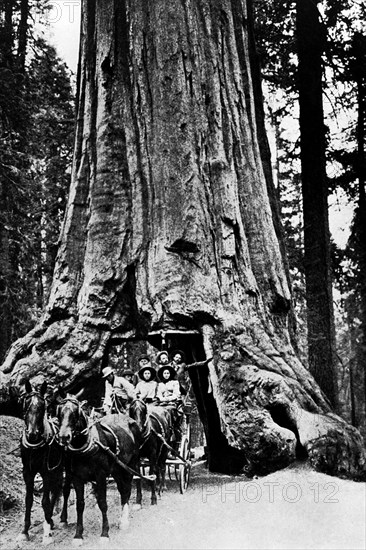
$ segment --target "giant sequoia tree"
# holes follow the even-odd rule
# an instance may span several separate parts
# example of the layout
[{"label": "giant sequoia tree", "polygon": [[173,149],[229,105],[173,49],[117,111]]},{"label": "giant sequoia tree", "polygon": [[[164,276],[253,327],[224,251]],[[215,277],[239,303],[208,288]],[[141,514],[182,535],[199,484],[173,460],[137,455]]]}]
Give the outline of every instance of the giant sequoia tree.
[{"label": "giant sequoia tree", "polygon": [[83,5],[77,123],[72,183],[50,298],[41,323],[23,339],[13,345],[3,366],[2,411],[10,411],[12,386],[20,386],[28,375],[36,383],[46,378],[74,389],[94,384],[111,343],[126,339],[147,340],[158,345],[157,330],[181,331],[177,343],[194,359],[214,356],[208,366],[194,370],[191,375],[208,442],[210,469],[237,472],[249,463],[254,471],[264,472],[288,464],[300,452],[306,452],[314,467],[336,474],[360,475],[365,464],[360,434],[332,413],[328,402],[296,356],[292,346],[291,298],[264,129],[250,16],[246,0],[136,0],[132,1],[84,0]]}]

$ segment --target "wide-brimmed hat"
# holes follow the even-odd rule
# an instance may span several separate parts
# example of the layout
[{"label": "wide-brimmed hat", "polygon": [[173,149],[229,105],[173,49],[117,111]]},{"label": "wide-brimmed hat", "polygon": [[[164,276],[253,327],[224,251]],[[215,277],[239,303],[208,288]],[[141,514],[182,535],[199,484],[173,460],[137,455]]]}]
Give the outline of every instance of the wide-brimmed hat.
[{"label": "wide-brimmed hat", "polygon": [[141,360],[145,359],[150,362],[151,362],[151,359],[149,355],[147,354],[141,354],[137,359],[138,364]]},{"label": "wide-brimmed hat", "polygon": [[149,380],[154,380],[156,377],[156,371],[153,367],[149,366],[144,366],[146,367],[142,367],[138,372],[138,375],[140,379],[144,380],[143,375],[146,370],[150,371],[151,375],[151,379]]},{"label": "wide-brimmed hat", "polygon": [[170,361],[169,352],[166,350],[161,350],[157,355],[155,361],[159,364],[161,364],[160,360],[162,355],[167,355],[168,359],[168,361]]},{"label": "wide-brimmed hat", "polygon": [[128,369],[126,369],[126,370],[122,372],[122,376],[134,376],[134,372],[132,370]]},{"label": "wide-brimmed hat", "polygon": [[176,349],[171,352],[170,355],[172,358],[173,359],[176,354],[180,354],[182,359],[182,362],[185,362],[186,359],[185,354],[182,350]]},{"label": "wide-brimmed hat", "polygon": [[110,374],[114,374],[114,369],[108,366],[102,369],[102,378],[107,378]]},{"label": "wide-brimmed hat", "polygon": [[176,372],[174,368],[170,365],[165,365],[158,369],[158,376],[160,381],[164,382],[165,380],[162,375],[164,370],[168,370],[170,373],[170,380],[175,379],[176,377]]}]

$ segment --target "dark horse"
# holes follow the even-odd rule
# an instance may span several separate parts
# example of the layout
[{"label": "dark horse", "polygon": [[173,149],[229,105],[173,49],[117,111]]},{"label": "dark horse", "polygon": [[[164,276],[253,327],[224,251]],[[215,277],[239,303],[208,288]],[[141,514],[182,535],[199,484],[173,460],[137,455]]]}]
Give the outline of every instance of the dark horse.
[{"label": "dark horse", "polygon": [[25,382],[25,392],[20,398],[23,409],[23,416],[25,424],[21,438],[21,455],[23,467],[23,475],[26,487],[24,528],[18,538],[20,540],[29,540],[28,532],[31,522],[31,512],[33,501],[34,482],[37,472],[41,475],[43,482],[43,489],[42,504],[45,520],[43,526],[43,543],[47,544],[52,542],[51,530],[53,526],[52,516],[55,503],[61,492],[63,480],[63,451],[56,441],[57,426],[54,420],[48,418],[45,395],[48,383],[43,383],[39,391],[33,390],[30,381]]},{"label": "dark horse", "polygon": [[[149,459],[149,475],[156,475],[156,483],[154,480],[151,485],[151,504],[157,504],[156,487],[159,497],[165,485],[165,472],[168,449],[164,443],[164,439],[168,444],[172,434],[170,412],[164,407],[152,405],[147,405],[142,399],[135,399],[131,404],[129,410],[130,417],[134,419],[140,429],[142,440],[140,447],[140,457]],[[141,502],[141,480],[137,479],[137,503]]]},{"label": "dark horse", "polygon": [[[131,469],[138,470],[138,453],[140,442],[140,434],[137,424],[126,415],[120,414],[108,415],[97,421],[91,422],[83,408],[83,404],[74,396],[60,392],[62,399],[57,408],[57,414],[60,422],[59,437],[60,444],[66,448],[67,458],[66,462],[67,476],[71,478],[76,494],[77,525],[74,540],[74,545],[81,545],[83,537],[84,491],[86,482],[93,482],[98,505],[102,514],[102,528],[101,539],[108,539],[109,533],[109,525],[107,515],[107,479],[111,474],[115,480],[120,494],[122,508],[120,522],[120,528],[128,528],[128,506],[132,485],[133,474]],[[64,506],[62,520],[67,521],[66,510]]]}]

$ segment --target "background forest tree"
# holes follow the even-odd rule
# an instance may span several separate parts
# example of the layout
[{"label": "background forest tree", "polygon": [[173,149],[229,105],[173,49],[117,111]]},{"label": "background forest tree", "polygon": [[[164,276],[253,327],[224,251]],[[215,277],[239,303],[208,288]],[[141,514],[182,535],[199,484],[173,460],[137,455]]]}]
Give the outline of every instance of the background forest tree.
[{"label": "background forest tree", "polygon": [[58,57],[53,47],[48,44],[34,27],[34,21],[39,19],[46,6],[45,2],[19,2],[7,0],[0,5],[0,128],[1,132],[0,153],[0,228],[1,240],[0,263],[0,362],[4,360],[5,354],[11,343],[32,328],[39,318],[48,296],[57,249],[57,245],[69,187],[74,126],[74,102],[69,72],[66,66]]},{"label": "background forest tree", "polygon": [[[330,1],[318,3],[319,21],[322,25],[323,46],[323,83],[325,103],[326,152],[328,189],[333,204],[339,204],[334,210],[345,209],[345,221],[349,205],[353,203],[354,216],[352,226],[358,226],[356,241],[360,244],[356,253],[353,243],[353,228],[348,245],[341,248],[332,240],[333,283],[336,289],[335,314],[337,334],[337,359],[336,363],[339,392],[339,406],[344,415],[365,433],[365,364],[363,356],[365,333],[363,329],[363,311],[360,288],[359,267],[364,258],[363,249],[362,224],[358,223],[359,212],[366,212],[360,205],[364,186],[362,174],[364,170],[365,82],[364,37],[359,33],[366,16],[364,3]],[[256,37],[259,51],[269,123],[275,136],[275,157],[273,165],[277,180],[293,285],[293,295],[298,313],[299,333],[307,334],[306,317],[303,248],[301,182],[299,159],[299,133],[295,122],[297,118],[297,73],[295,33],[296,3],[290,2],[278,6],[276,2],[254,1]],[[299,347],[303,361],[307,364],[307,341],[300,337]],[[352,303],[352,313],[348,316],[345,309],[346,303]],[[351,371],[355,373],[357,383],[351,384]],[[351,389],[351,385],[358,394],[356,402]],[[356,421],[354,405],[357,409]]]},{"label": "background forest tree", "polygon": [[192,375],[209,446],[211,468],[238,471],[248,462],[258,471],[267,471],[292,461],[298,452],[305,451],[314,467],[337,474],[358,476],[365,465],[360,435],[332,414],[328,403],[297,358],[290,340],[296,347],[287,268],[282,245],[281,228],[265,133],[250,3],[206,2],[189,5],[154,3],[102,7],[100,3],[84,3],[82,54],[78,95],[79,111],[72,186],[50,298],[42,319],[35,329],[13,345],[4,364],[3,403],[9,402],[9,383],[21,384],[26,375],[40,381],[46,375],[56,383],[66,380],[71,389],[96,379],[113,338],[147,338],[151,329],[179,327],[182,331],[194,328],[203,340],[188,350],[195,356],[214,354],[214,363],[205,371]]}]

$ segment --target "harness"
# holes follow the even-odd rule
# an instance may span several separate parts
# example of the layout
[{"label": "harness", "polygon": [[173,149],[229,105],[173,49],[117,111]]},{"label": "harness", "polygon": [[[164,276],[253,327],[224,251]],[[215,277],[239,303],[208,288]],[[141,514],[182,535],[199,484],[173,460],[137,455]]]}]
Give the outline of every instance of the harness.
[{"label": "harness", "polygon": [[123,402],[128,402],[128,397],[126,398],[122,395],[118,393],[119,392],[115,390],[120,388],[116,388],[111,395],[112,402],[111,411],[116,410],[118,414],[119,413],[125,413],[126,411],[126,407],[123,407]]},{"label": "harness", "polygon": [[27,430],[23,429],[21,442],[23,446],[28,449],[36,449],[41,448],[47,445],[51,445],[55,442],[58,431],[58,424],[56,419],[48,417],[49,416],[45,415],[43,424],[44,426],[44,431],[42,437],[40,441],[36,443],[30,443],[27,438],[26,431]]},{"label": "harness", "polygon": [[[149,437],[151,433],[152,428],[150,418],[150,414],[146,409],[146,417],[145,421],[143,425],[140,429],[142,440],[143,440],[139,447],[140,450],[145,444]],[[146,408],[146,403],[141,399],[136,399],[135,398],[134,403],[142,403]]]},{"label": "harness", "polygon": [[[164,432],[164,427],[159,418],[152,413],[150,413],[150,416],[155,419],[158,424],[160,429],[161,429],[161,434],[165,433]],[[158,433],[151,425],[151,430],[155,432],[154,433],[158,434]]]},{"label": "harness", "polygon": [[[67,450],[73,453],[85,454],[94,454],[97,450],[94,444],[96,438],[92,438],[92,427],[99,421],[97,420],[89,424],[89,420],[84,410],[83,411],[83,406],[86,402],[85,401],[81,402],[76,398],[72,396],[68,396],[60,402],[59,406],[60,406],[68,402],[70,402],[77,405],[79,417],[86,423],[86,427],[81,430],[75,430],[74,435],[86,435],[86,442],[80,447],[74,447],[70,442],[67,446]],[[99,435],[96,433],[97,437]]]},{"label": "harness", "polygon": [[[120,451],[120,447],[118,438],[116,434],[110,426],[100,423],[100,420],[95,421],[89,425],[88,418],[82,407],[85,402],[80,403],[74,396],[69,396],[60,402],[60,405],[70,401],[78,406],[79,415],[82,416],[87,425],[83,430],[74,432],[87,435],[87,441],[82,447],[78,448],[72,446],[68,444],[67,449],[72,452],[84,455],[90,455],[95,454],[98,450],[98,448],[102,449],[105,453],[113,459],[118,465],[129,473],[148,481],[152,481],[156,479],[156,476],[144,476],[132,469],[118,458]],[[116,446],[116,452],[114,453],[110,450],[108,446],[104,445],[100,440],[98,431],[94,426],[99,423],[100,428],[109,432],[114,438]],[[132,438],[130,434],[128,434],[131,439]]]},{"label": "harness", "polygon": [[[47,464],[46,465],[48,470],[51,471],[59,467],[62,460],[62,453],[57,464],[51,467],[49,462],[50,458],[51,447],[54,442],[56,442],[56,438],[58,433],[58,423],[57,419],[49,417],[45,408],[43,419],[43,430],[40,441],[32,444],[27,438],[27,434],[25,426],[23,429],[21,439],[21,445],[28,450],[38,450],[48,446]],[[26,393],[20,396],[20,400],[27,398],[39,397],[46,404],[47,399],[37,391],[33,390],[32,392]],[[28,406],[24,411],[23,416],[26,417],[32,404],[32,399],[31,399]]]}]

